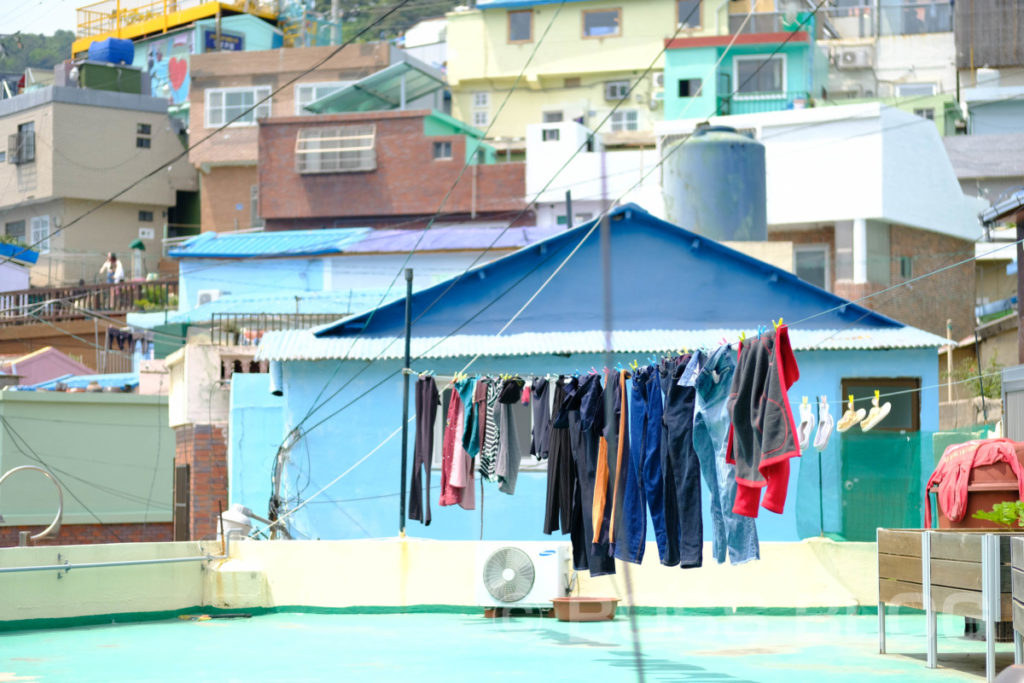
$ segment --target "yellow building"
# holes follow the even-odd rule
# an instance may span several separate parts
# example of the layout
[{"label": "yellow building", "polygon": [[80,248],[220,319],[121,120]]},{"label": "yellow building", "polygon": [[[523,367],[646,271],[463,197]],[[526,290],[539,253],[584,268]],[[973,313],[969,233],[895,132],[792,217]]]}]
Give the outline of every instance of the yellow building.
[{"label": "yellow building", "polygon": [[[523,150],[527,124],[576,120],[594,130],[618,102],[625,100],[601,129],[607,145],[653,144],[652,127],[662,117],[663,63],[662,48],[682,24],[678,37],[728,33],[728,3],[724,0],[570,0],[563,3],[550,0],[482,0],[475,9],[448,13],[448,76],[452,94],[452,115],[484,130],[490,125],[489,137],[499,149]],[[514,84],[536,48],[536,53],[518,85]],[[498,116],[498,111],[510,89],[513,93]],[[646,77],[640,77],[653,62],[654,66]]]}]

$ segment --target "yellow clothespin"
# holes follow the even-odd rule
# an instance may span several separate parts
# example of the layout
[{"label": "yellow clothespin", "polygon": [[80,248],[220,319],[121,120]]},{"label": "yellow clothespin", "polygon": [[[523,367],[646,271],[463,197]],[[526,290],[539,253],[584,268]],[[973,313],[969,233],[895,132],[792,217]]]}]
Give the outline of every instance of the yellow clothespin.
[{"label": "yellow clothespin", "polygon": [[807,404],[809,402],[807,396],[803,396],[802,398],[802,402],[803,404]]},{"label": "yellow clothespin", "polygon": [[773,323],[774,328],[776,331],[782,326],[783,322],[783,318],[781,316],[778,321]]},{"label": "yellow clothespin", "polygon": [[877,390],[874,390],[874,398],[873,405],[877,407],[879,405],[880,395],[880,390],[875,389]]},{"label": "yellow clothespin", "polygon": [[854,410],[854,395],[849,393],[848,398],[848,407],[850,411]]},{"label": "yellow clothespin", "polygon": [[739,338],[739,340],[742,344],[745,340],[746,336],[745,337],[745,332],[741,332]]}]

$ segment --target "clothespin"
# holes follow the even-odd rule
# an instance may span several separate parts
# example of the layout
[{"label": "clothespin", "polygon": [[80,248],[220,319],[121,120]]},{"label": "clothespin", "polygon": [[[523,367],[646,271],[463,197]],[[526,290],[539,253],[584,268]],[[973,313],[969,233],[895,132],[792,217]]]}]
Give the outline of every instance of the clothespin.
[{"label": "clothespin", "polygon": [[877,407],[879,406],[880,396],[880,390],[876,389],[875,391],[874,389],[874,395],[873,404],[876,408]]},{"label": "clothespin", "polygon": [[773,322],[774,327],[776,331],[782,326],[783,322],[783,318],[781,316],[777,322]]},{"label": "clothespin", "polygon": [[853,411],[854,409],[854,395],[849,393],[848,398],[848,406],[849,410]]},{"label": "clothespin", "polygon": [[745,331],[743,332],[741,332],[739,338],[740,343],[741,343],[745,342],[746,334],[745,336]]},{"label": "clothespin", "polygon": [[803,404],[807,404],[809,401],[808,402],[808,398],[806,395],[802,397],[802,402]]},{"label": "clothespin", "polygon": [[637,370],[639,365],[638,361],[635,359],[631,362],[630,367],[635,371]]},{"label": "clothespin", "polygon": [[758,337],[759,341],[762,335],[766,330],[766,326],[762,325],[758,325],[757,332]]}]

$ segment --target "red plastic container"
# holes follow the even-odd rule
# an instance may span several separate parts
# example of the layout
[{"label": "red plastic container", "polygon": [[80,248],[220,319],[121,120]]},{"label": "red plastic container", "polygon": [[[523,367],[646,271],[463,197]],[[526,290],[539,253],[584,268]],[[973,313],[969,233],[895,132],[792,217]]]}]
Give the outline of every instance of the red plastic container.
[{"label": "red plastic container", "polygon": [[[952,522],[945,516],[940,505],[936,505],[938,512],[938,524],[940,529],[948,529],[1007,528],[994,522],[973,518],[974,512],[981,510],[990,511],[995,503],[1015,501],[1019,499],[1018,480],[1010,465],[1001,462],[974,468],[971,473],[968,482],[968,496],[965,517],[957,522]],[[1014,444],[1018,460],[1024,468],[1024,442]],[[929,493],[937,495],[937,487],[932,487]]]}]

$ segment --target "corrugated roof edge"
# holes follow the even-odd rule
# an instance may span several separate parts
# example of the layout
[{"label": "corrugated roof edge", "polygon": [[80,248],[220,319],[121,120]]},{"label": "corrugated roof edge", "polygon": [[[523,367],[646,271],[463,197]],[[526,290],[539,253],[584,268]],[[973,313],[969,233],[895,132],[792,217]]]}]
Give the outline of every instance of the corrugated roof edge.
[{"label": "corrugated roof edge", "polygon": [[[801,279],[794,274],[731,248],[719,242],[655,217],[635,203],[628,203],[615,208],[609,214],[609,219],[613,220],[620,216],[626,219],[639,220],[662,230],[675,229],[694,240],[694,245],[716,251],[727,257],[780,279],[787,280],[799,287],[815,291],[832,301],[835,307],[845,309],[850,307],[862,316],[858,320],[876,321],[880,324],[896,327],[904,327],[903,323],[847,300]],[[527,250],[540,249],[549,242],[585,234],[600,219],[594,219],[569,230],[557,233],[525,247],[488,262],[479,264],[463,275],[467,275],[495,267],[507,259],[521,258]],[[344,328],[374,312],[370,311],[352,316],[320,329],[316,336],[328,336],[333,332],[347,332]],[[448,287],[454,279],[463,276],[457,276],[415,293],[414,297],[424,297],[439,293]],[[380,306],[375,312],[391,306],[404,306],[404,299]]]},{"label": "corrugated roof edge", "polygon": [[[411,351],[413,359],[462,358],[476,355],[513,357],[533,355],[599,353],[604,350],[604,336],[601,330],[576,332],[523,333],[505,336],[485,335],[457,335],[445,338],[437,337],[413,338]],[[404,354],[402,339],[380,337],[352,339],[341,337],[316,337],[313,329],[267,332],[262,338],[256,354],[257,360],[295,361],[304,360],[400,360]],[[945,338],[917,328],[905,327],[898,328],[790,329],[792,347],[797,351],[822,351],[939,348],[949,343]],[[642,354],[672,352],[682,348],[715,348],[723,338],[735,340],[744,332],[749,338],[757,335],[754,329],[653,330],[621,330],[612,333],[613,352]]]},{"label": "corrugated roof edge", "polygon": [[[228,233],[204,232],[169,250],[167,255],[174,258],[258,258],[295,255],[320,255],[344,252],[344,247],[357,242],[373,231],[373,228],[364,227],[295,231],[279,231],[260,233]],[[318,246],[280,251],[274,251],[242,253],[227,251],[204,251],[200,250],[221,240],[242,239],[252,240],[256,236],[266,236],[267,240],[296,239],[307,237],[314,241]]]}]

